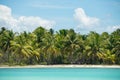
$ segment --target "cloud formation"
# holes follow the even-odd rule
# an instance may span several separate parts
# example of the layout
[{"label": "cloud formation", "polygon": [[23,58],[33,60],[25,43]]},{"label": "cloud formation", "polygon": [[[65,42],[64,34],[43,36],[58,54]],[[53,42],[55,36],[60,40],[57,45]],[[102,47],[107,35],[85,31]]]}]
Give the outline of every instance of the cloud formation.
[{"label": "cloud formation", "polygon": [[75,18],[78,22],[79,23],[78,27],[83,28],[88,28],[93,27],[99,24],[99,19],[95,17],[91,17],[87,15],[86,14],[84,10],[85,9],[79,8],[75,9],[74,19]]},{"label": "cloud formation", "polygon": [[8,7],[4,5],[0,5],[0,27],[5,27],[9,29],[11,29],[18,32],[25,31],[32,31],[39,26],[43,26],[44,28],[48,29],[52,28],[55,24],[55,21],[51,21],[43,19],[39,17],[29,16],[30,17],[23,16],[17,17],[19,18],[15,18],[12,16],[12,12],[11,8]]},{"label": "cloud formation", "polygon": [[107,28],[107,32],[112,32],[116,30],[116,29],[120,29],[120,25],[115,25],[113,26],[108,26]]},{"label": "cloud formation", "polygon": [[30,6],[37,8],[41,8],[54,9],[71,9],[73,7],[60,5],[55,5],[43,4],[33,4]]}]

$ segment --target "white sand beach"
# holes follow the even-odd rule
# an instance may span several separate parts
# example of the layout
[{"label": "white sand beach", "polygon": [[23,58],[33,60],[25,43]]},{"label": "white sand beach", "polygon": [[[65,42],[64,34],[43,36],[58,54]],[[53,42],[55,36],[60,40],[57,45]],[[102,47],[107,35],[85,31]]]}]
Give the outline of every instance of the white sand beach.
[{"label": "white sand beach", "polygon": [[66,65],[62,64],[64,65],[33,65],[21,66],[17,65],[15,66],[1,65],[0,64],[0,68],[120,68],[120,65]]}]

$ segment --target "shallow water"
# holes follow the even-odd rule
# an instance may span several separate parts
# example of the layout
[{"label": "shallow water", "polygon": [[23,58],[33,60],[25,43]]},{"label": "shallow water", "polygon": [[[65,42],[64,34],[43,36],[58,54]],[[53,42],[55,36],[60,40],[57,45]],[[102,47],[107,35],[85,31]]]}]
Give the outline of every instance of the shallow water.
[{"label": "shallow water", "polygon": [[120,80],[120,67],[119,69],[113,68],[21,68],[23,69],[19,68],[15,69],[14,67],[14,69],[6,68],[6,69],[4,68],[2,69],[0,69],[0,80]]}]

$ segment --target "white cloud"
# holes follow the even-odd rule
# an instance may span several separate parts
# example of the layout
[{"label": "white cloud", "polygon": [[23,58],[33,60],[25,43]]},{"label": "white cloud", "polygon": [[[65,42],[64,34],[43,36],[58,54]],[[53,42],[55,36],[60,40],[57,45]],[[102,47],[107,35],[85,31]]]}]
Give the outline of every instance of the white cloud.
[{"label": "white cloud", "polygon": [[94,17],[87,16],[85,12],[82,8],[78,8],[74,10],[76,11],[75,12],[74,17],[79,23],[78,27],[83,28],[88,28],[93,27],[99,24],[99,19]]},{"label": "white cloud", "polygon": [[22,16],[18,17],[20,18],[15,18],[12,16],[12,12],[11,8],[8,7],[4,5],[0,5],[0,27],[7,27],[9,29],[13,29],[13,30],[18,32],[25,31],[31,31],[38,27],[38,26],[42,26],[47,29],[51,28],[55,25],[55,21],[51,21],[43,19],[39,17],[29,16],[30,17]]},{"label": "white cloud", "polygon": [[33,4],[30,6],[37,8],[45,8],[49,9],[47,8],[54,9],[71,9],[73,7],[68,6],[70,7],[61,5],[55,5],[43,4]]},{"label": "white cloud", "polygon": [[120,25],[116,25],[112,26],[108,26],[107,28],[107,32],[112,32],[119,28],[120,30]]}]

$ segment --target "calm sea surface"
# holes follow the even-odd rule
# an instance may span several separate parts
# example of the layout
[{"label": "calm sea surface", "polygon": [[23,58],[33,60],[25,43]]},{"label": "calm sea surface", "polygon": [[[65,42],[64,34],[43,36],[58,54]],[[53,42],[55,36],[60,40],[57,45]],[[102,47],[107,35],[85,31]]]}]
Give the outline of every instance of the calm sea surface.
[{"label": "calm sea surface", "polygon": [[107,68],[109,69],[105,68],[24,68],[20,69],[22,68],[13,69],[7,68],[8,69],[3,68],[1,69],[0,70],[0,80],[120,80],[120,68],[118,69],[114,68],[113,69],[111,68]]}]

